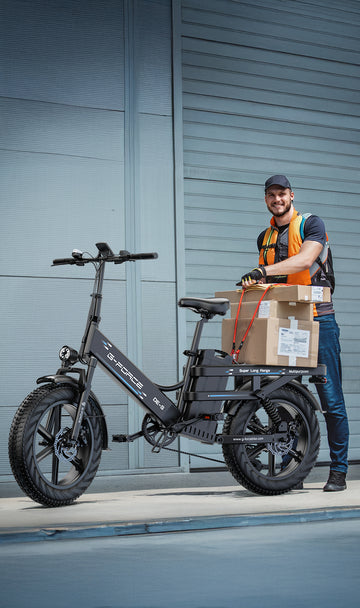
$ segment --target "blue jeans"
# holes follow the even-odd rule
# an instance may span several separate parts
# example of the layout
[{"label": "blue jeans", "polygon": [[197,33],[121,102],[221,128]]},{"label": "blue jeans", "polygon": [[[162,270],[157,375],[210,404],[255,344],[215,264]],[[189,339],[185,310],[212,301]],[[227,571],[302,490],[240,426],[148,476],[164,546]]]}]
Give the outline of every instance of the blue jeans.
[{"label": "blue jeans", "polygon": [[340,355],[339,330],[334,314],[330,314],[317,317],[313,320],[319,321],[319,354],[318,358],[319,364],[325,364],[327,368],[327,383],[322,385],[316,385],[317,390],[324,413],[326,423],[331,462],[330,469],[336,471],[347,472],[348,464],[347,460],[349,437],[349,428],[342,387],[342,372]]}]

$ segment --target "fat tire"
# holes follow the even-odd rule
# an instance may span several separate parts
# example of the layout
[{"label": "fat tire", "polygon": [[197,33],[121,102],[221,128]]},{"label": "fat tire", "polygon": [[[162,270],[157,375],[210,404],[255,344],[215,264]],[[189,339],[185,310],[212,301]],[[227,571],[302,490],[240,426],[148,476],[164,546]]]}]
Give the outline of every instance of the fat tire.
[{"label": "fat tire", "polygon": [[[75,387],[64,384],[47,384],[35,390],[27,396],[17,410],[11,426],[8,446],[11,469],[18,484],[25,494],[36,502],[49,507],[57,507],[71,504],[87,489],[96,474],[100,461],[102,449],[102,428],[97,416],[96,397],[91,393],[86,406],[82,426],[87,432],[87,445],[84,458],[84,470],[69,483],[53,483],[43,475],[38,465],[37,458],[35,451],[37,429],[40,422],[49,410],[68,403],[72,413],[76,412],[79,394]],[[50,458],[55,459],[54,448]]]},{"label": "fat tire", "polygon": [[[238,482],[253,493],[264,495],[277,495],[286,493],[306,478],[316,461],[320,445],[320,431],[317,417],[309,401],[298,391],[291,387],[283,387],[270,395],[270,400],[284,420],[289,417],[285,414],[286,408],[293,413],[297,412],[302,419],[301,438],[303,453],[300,462],[294,461],[288,466],[288,470],[280,471],[275,475],[265,474],[249,456],[250,445],[238,444],[222,444],[223,456],[229,471]],[[249,431],[249,424],[255,414],[260,411],[261,405],[259,400],[240,401],[239,406],[234,415],[229,414],[224,422],[223,435],[229,435],[244,434]],[[267,451],[264,444],[264,451]]]}]

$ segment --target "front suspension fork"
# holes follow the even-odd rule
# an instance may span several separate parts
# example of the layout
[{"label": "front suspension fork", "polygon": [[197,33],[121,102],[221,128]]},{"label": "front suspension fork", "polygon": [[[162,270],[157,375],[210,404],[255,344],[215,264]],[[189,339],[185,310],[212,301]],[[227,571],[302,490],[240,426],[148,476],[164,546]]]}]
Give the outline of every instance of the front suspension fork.
[{"label": "front suspension fork", "polygon": [[79,406],[75,417],[73,426],[72,430],[71,439],[75,443],[78,439],[87,402],[89,398],[90,393],[94,374],[97,363],[97,359],[94,357],[90,357],[84,390],[81,394],[79,400]]}]

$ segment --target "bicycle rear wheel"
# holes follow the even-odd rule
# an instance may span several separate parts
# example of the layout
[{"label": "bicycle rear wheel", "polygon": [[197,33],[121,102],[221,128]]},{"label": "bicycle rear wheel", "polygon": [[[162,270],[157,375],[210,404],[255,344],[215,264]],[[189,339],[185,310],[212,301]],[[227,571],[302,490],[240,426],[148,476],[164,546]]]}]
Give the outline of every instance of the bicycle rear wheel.
[{"label": "bicycle rear wheel", "polygon": [[[252,444],[250,439],[246,444],[223,444],[223,451],[224,458],[230,472],[239,483],[254,493],[265,495],[273,495],[286,493],[306,478],[315,463],[320,445],[320,431],[317,417],[311,405],[301,393],[290,387],[283,387],[270,395],[270,400],[283,422],[287,422],[288,428],[287,440],[275,443]],[[251,400],[240,403],[235,415],[228,415],[224,424],[223,435],[245,434],[249,436],[254,435],[272,434],[276,429],[263,408],[260,401]]]}]

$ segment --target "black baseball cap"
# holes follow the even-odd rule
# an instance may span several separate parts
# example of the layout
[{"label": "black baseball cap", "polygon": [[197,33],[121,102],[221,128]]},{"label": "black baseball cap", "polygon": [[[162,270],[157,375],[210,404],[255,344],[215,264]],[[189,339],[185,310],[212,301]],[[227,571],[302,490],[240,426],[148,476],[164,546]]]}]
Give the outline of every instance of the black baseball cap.
[{"label": "black baseball cap", "polygon": [[280,186],[284,188],[289,188],[291,191],[291,185],[289,181],[286,176],[282,175],[275,175],[268,178],[265,183],[265,191],[271,186],[276,185]]}]

